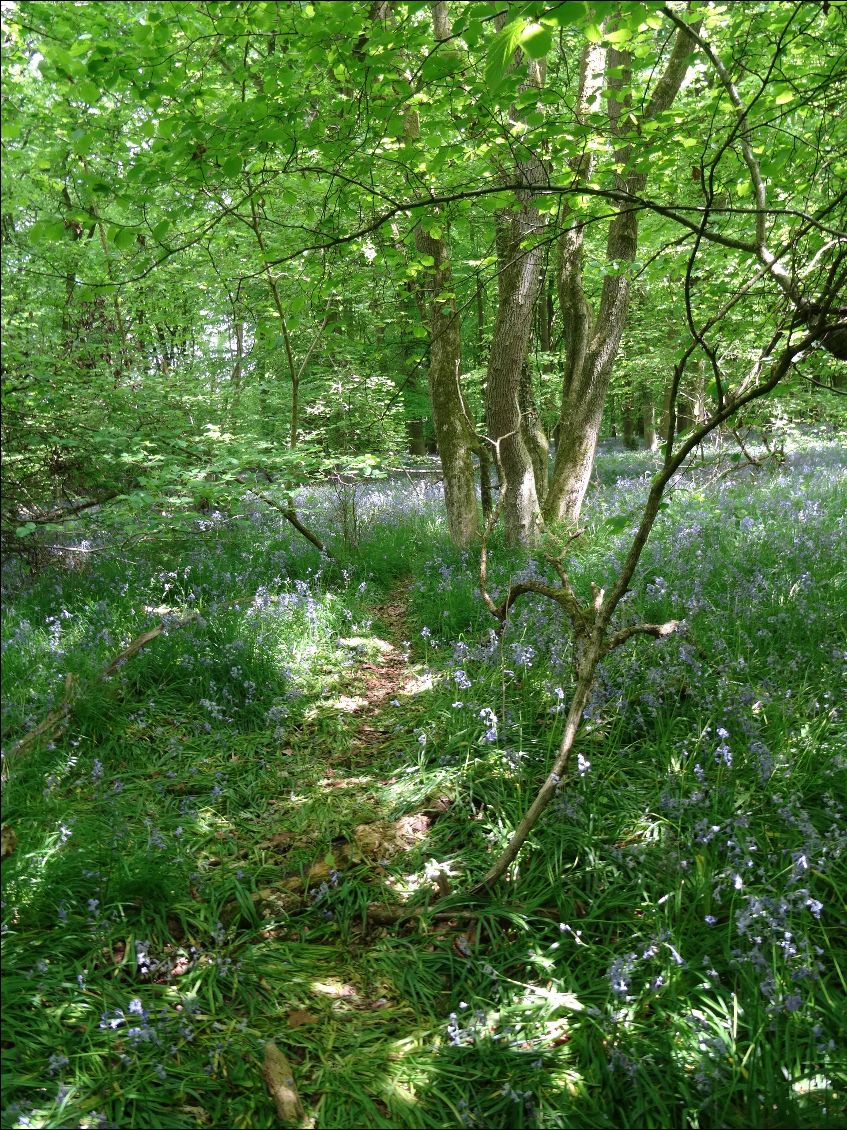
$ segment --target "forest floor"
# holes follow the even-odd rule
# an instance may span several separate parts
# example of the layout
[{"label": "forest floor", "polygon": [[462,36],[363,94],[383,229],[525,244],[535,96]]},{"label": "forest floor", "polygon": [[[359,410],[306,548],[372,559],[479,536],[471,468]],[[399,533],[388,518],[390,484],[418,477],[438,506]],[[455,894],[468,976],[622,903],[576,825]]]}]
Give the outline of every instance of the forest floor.
[{"label": "forest floor", "polygon": [[[3,1127],[273,1127],[283,1113],[291,1125],[392,1127],[845,1126],[843,1017],[847,1009],[843,890],[847,889],[847,724],[839,698],[847,634],[847,465],[839,445],[804,448],[778,470],[681,483],[647,553],[626,616],[687,621],[680,635],[617,653],[606,662],[587,712],[573,772],[503,884],[483,898],[466,894],[506,841],[548,769],[570,684],[571,659],[563,620],[539,599],[520,604],[499,640],[478,597],[475,560],[446,544],[437,500],[384,488],[357,497],[366,534],[343,566],[325,562],[264,511],[134,556],[101,554],[87,569],[51,569],[4,601]],[[604,520],[629,511],[649,480],[649,455],[599,463],[592,527],[570,565],[577,589],[604,582],[627,537]],[[495,589],[538,566],[494,542],[489,573]],[[13,744],[53,710],[59,723],[22,750]],[[150,636],[112,670],[110,662]]]}]

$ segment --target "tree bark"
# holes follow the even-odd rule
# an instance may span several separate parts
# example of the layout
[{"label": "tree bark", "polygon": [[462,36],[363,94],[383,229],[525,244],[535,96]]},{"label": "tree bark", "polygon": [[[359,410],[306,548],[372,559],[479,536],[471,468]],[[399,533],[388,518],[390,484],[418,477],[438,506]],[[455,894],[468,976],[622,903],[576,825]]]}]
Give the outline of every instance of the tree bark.
[{"label": "tree bark", "polygon": [[[607,263],[615,265],[604,278],[598,312],[595,320],[583,290],[583,242],[580,224],[571,225],[560,241],[558,289],[567,343],[567,354],[556,460],[545,508],[546,519],[577,524],[589,482],[609,383],[625,325],[630,297],[630,277],[620,265],[634,261],[638,240],[638,220],[636,211],[620,208],[610,224],[606,253]],[[633,169],[635,125],[631,97],[631,60],[629,52],[609,48],[606,81],[611,132],[617,142],[614,154],[615,166],[632,171],[616,175],[618,188],[639,196],[646,183],[646,173]],[[649,120],[672,104],[686,72],[692,42],[686,29],[679,29],[666,67],[640,119]],[[577,113],[580,118],[596,95],[601,67],[592,47],[585,49]],[[591,174],[591,159],[583,158],[574,169],[584,181]]]},{"label": "tree bark", "polygon": [[494,508],[491,483],[491,455],[487,445],[484,441],[478,448],[480,483],[480,494],[483,518],[487,521]]},{"label": "tree bark", "polygon": [[[534,545],[543,525],[532,450],[532,425],[525,419],[522,402],[522,375],[527,358],[542,265],[542,248],[536,243],[543,224],[533,200],[532,186],[545,183],[546,174],[542,162],[535,154],[529,153],[516,158],[516,172],[527,189],[519,191],[516,208],[498,213],[496,220],[496,246],[498,262],[498,304],[486,381],[486,421],[489,439],[494,446],[500,480],[506,540],[508,544]],[[529,86],[543,86],[544,63],[529,59]],[[510,111],[510,120],[518,122],[516,112]],[[546,484],[546,459],[542,479]]]},{"label": "tree bark", "polygon": [[526,361],[521,372],[520,403],[522,427],[525,443],[528,449],[533,468],[537,495],[540,503],[543,503],[548,487],[549,443],[541,419],[536,400],[530,366]]},{"label": "tree bark", "polygon": [[468,546],[479,534],[479,522],[472,451],[476,445],[476,436],[462,392],[459,375],[461,346],[459,317],[454,297],[439,300],[439,296],[452,290],[452,276],[444,237],[435,238],[419,227],[414,234],[418,251],[433,258],[434,264],[428,272],[424,286],[427,298],[430,339],[430,363],[428,377],[435,435],[443,472],[446,511],[451,538],[457,546]]},{"label": "tree bark", "polygon": [[658,441],[656,427],[656,408],[655,401],[652,391],[645,386],[642,390],[642,414],[645,446],[650,452],[658,449]]},{"label": "tree bark", "polygon": [[624,444],[626,448],[632,450],[637,447],[637,441],[635,431],[635,420],[634,407],[631,399],[628,395],[623,404],[622,414],[623,424],[623,434]]},{"label": "tree bark", "polygon": [[499,299],[487,376],[486,417],[489,438],[494,444],[504,497],[505,538],[508,544],[533,545],[543,525],[532,456],[527,445],[521,402],[521,378],[527,354],[540,265],[540,248],[521,248],[522,240],[534,231],[532,206],[524,202],[517,213],[502,213],[497,219],[497,234]]},{"label": "tree bark", "polygon": [[[428,379],[435,436],[443,473],[446,512],[451,539],[457,546],[468,546],[478,537],[480,530],[472,452],[477,446],[476,431],[467,408],[460,382],[461,337],[459,316],[453,291],[453,281],[446,239],[443,234],[436,236],[418,226],[415,231],[415,242],[418,252],[433,259],[424,276],[422,288],[425,299],[425,313],[430,335],[430,362]],[[450,33],[447,4],[440,0],[431,6],[435,42],[446,40]],[[417,113],[411,110],[406,119],[406,137],[413,138],[419,136],[420,127]]]},{"label": "tree bark", "polygon": [[426,456],[426,445],[423,419],[407,420],[407,428],[409,439],[409,452],[412,456],[421,457]]}]

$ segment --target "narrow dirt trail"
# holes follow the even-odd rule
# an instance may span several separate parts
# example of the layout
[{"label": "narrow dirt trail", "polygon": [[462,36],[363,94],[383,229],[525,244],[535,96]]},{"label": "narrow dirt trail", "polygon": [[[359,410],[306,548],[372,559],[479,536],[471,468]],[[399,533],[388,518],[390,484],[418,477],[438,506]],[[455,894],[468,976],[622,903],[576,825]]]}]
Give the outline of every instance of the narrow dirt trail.
[{"label": "narrow dirt trail", "polygon": [[384,602],[374,607],[374,617],[383,636],[374,635],[342,641],[344,645],[360,647],[364,653],[361,661],[352,671],[354,686],[349,699],[351,719],[350,752],[352,760],[361,761],[374,757],[387,739],[394,734],[394,729],[384,719],[386,709],[392,701],[419,690],[427,680],[416,672],[409,658],[409,633],[407,618],[410,581],[406,580],[395,587]]},{"label": "narrow dirt trail", "polygon": [[[452,804],[448,797],[435,793],[397,811],[397,790],[404,778],[400,762],[392,765],[386,746],[415,742],[410,736],[414,725],[407,708],[411,697],[432,687],[432,675],[410,662],[407,615],[411,579],[397,585],[382,603],[373,607],[374,629],[369,635],[338,640],[339,644],[358,653],[334,705],[343,714],[346,739],[344,751],[329,757],[323,772],[322,790],[351,808],[364,801],[374,814],[364,822],[360,816],[342,834],[352,849],[340,848],[338,854],[348,860],[383,861],[409,852],[427,838],[432,825]],[[376,799],[386,791],[394,799],[380,802]]]}]

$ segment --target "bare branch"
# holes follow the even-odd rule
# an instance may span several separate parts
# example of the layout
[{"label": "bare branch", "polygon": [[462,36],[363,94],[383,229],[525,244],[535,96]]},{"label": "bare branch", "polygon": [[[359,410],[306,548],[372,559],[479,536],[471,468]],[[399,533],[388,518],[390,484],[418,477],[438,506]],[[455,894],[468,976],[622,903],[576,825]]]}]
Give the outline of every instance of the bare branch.
[{"label": "bare branch", "polygon": [[251,490],[250,492],[263,501],[270,507],[278,512],[305,538],[321,553],[332,560],[336,559],[334,554],[324,544],[313,531],[308,529],[299,518],[293,506],[280,505],[272,498],[261,492]]},{"label": "bare branch", "polygon": [[658,639],[670,635],[679,628],[681,621],[677,620],[671,620],[661,624],[642,623],[631,625],[613,634],[606,644],[605,653],[610,652],[623,644],[637,634],[645,634]]}]

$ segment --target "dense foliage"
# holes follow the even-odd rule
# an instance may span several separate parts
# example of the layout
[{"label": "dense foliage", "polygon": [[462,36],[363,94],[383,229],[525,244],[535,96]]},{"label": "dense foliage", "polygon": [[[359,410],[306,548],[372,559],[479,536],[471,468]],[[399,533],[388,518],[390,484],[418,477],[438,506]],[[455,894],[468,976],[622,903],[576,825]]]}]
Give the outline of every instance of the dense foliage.
[{"label": "dense foliage", "polygon": [[[655,90],[675,26],[657,4],[512,3],[503,26],[495,3],[441,5],[448,28],[433,28],[426,3],[195,3],[21,4],[4,6],[3,352],[4,538],[7,547],[71,503],[118,493],[124,513],[175,512],[221,495],[233,472],[258,465],[294,484],[338,457],[435,450],[426,376],[433,307],[452,311],[462,330],[457,364],[473,429],[498,437],[483,395],[503,266],[494,236],[521,196],[510,190],[537,158],[544,166],[524,247],[537,247],[534,324],[522,347],[542,425],[548,434],[568,407],[561,397],[575,348],[571,303],[575,276],[586,302],[625,333],[603,425],[630,436],[661,409],[673,363],[693,329],[720,315],[679,395],[682,425],[720,403],[720,372],[728,386],[740,380],[788,313],[802,317],[843,278],[845,41],[842,4],[707,4],[679,10],[728,72],[745,104],[742,123],[708,54],[690,53],[675,102],[651,117],[636,111]],[[844,382],[832,354],[819,348],[808,360],[793,392]],[[633,247],[614,246],[614,224],[628,208],[641,216]],[[795,411],[817,419],[829,416],[837,399],[802,396]],[[605,77],[585,73],[590,50],[606,52]],[[542,88],[528,84],[527,61],[547,66]],[[628,287],[614,308],[605,299],[623,274]],[[754,212],[766,207],[766,239],[760,246]]]}]

